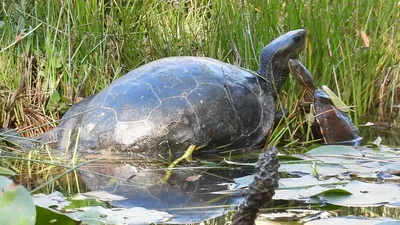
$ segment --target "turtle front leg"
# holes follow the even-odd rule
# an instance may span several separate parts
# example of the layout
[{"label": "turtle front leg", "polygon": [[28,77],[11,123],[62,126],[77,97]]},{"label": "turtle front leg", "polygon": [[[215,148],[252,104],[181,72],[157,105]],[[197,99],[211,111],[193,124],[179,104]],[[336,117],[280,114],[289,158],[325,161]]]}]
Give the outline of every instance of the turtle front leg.
[{"label": "turtle front leg", "polygon": [[167,170],[166,173],[162,179],[162,182],[166,182],[171,177],[173,168],[181,161],[185,159],[189,162],[192,161],[192,154],[196,149],[197,151],[196,145],[192,144],[193,145],[190,145],[183,155],[174,161],[169,165]]}]

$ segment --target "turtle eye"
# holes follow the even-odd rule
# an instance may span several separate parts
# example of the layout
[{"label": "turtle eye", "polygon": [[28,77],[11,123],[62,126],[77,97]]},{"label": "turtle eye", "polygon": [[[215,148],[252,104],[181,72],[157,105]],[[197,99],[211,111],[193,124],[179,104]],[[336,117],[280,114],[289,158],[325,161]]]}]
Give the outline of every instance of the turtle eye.
[{"label": "turtle eye", "polygon": [[300,42],[301,38],[299,35],[296,35],[293,39],[296,43]]}]

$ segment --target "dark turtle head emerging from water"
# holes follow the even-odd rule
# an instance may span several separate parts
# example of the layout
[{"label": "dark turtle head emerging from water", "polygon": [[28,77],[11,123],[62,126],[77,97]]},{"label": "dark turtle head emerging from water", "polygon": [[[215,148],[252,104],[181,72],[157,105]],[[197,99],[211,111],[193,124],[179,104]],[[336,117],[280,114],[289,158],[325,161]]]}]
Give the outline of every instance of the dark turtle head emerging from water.
[{"label": "dark turtle head emerging from water", "polygon": [[305,47],[306,40],[307,36],[307,31],[304,29],[297,29],[289,32],[279,37],[268,44],[262,51],[260,61],[260,66],[258,72],[262,77],[266,78],[268,84],[267,85],[274,94],[275,95],[276,91],[279,91],[285,80],[288,76],[289,71],[288,64],[288,60],[291,59],[297,58],[300,53]]}]

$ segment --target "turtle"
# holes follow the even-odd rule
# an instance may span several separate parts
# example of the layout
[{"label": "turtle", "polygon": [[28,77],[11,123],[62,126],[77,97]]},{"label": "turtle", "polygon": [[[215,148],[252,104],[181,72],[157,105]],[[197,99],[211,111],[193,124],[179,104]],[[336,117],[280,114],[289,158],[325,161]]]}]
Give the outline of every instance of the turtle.
[{"label": "turtle", "polygon": [[304,48],[307,36],[306,29],[291,30],[273,40],[262,49],[259,69],[255,72],[208,57],[181,56],[165,57],[140,66],[114,81],[102,91],[83,100],[75,105],[66,113],[60,126],[34,139],[41,143],[56,142],[57,148],[62,151],[76,146],[79,153],[87,156],[108,155],[128,156],[134,153],[143,153],[156,154],[180,152],[192,145],[201,147],[202,151],[219,151],[223,149],[253,148],[262,144],[274,121],[275,105],[276,96],[289,74],[288,59],[297,58]]},{"label": "turtle", "polygon": [[321,89],[315,87],[313,83],[313,78],[309,70],[297,59],[289,59],[288,63],[291,74],[299,84],[305,88],[304,100],[306,103],[306,111],[310,112],[310,105],[314,116],[314,121],[312,125],[313,129],[313,133],[315,137],[322,137],[326,145],[327,144],[359,145],[362,139],[357,129],[348,115],[336,107],[328,94]]}]

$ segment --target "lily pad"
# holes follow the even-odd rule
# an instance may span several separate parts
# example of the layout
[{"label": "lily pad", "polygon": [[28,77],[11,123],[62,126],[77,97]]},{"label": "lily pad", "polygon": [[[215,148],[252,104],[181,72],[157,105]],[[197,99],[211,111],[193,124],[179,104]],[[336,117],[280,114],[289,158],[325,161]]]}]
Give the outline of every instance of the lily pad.
[{"label": "lily pad", "polygon": [[326,219],[311,221],[304,224],[307,225],[334,225],[338,224],[343,225],[352,225],[356,224],[371,225],[398,225],[400,222],[400,220],[398,220],[387,218],[372,218],[356,217],[352,216],[350,217],[335,217]]},{"label": "lily pad", "polygon": [[311,150],[306,153],[308,155],[340,155],[355,156],[359,156],[359,157],[363,156],[361,152],[356,149],[356,148],[351,146],[337,145],[324,145],[326,146],[321,146]]},{"label": "lily pad", "polygon": [[395,175],[400,176],[400,163],[392,163],[381,167],[380,169],[381,171],[389,173]]},{"label": "lily pad", "polygon": [[297,157],[293,155],[291,155],[279,154],[278,156],[279,160],[290,160],[292,161],[299,160],[299,161],[304,159]]},{"label": "lily pad", "polygon": [[353,194],[350,196],[346,196],[332,195],[324,196],[324,198],[328,203],[336,205],[345,206],[378,206],[388,204],[386,203],[399,202],[400,200],[400,195],[394,193],[400,193],[400,188],[397,184],[385,183],[369,183],[358,181],[352,181],[341,188]]},{"label": "lily pad", "polygon": [[92,192],[80,193],[73,197],[74,200],[93,199],[96,199],[100,201],[116,201],[128,199],[126,198],[118,195],[110,194],[109,192],[103,191],[90,191]]},{"label": "lily pad", "polygon": [[368,178],[366,177],[375,178],[376,176],[376,172],[377,168],[370,167],[366,167],[361,165],[356,164],[353,164],[349,165],[345,165],[348,170],[349,170],[349,174],[350,176],[359,177],[363,177]]},{"label": "lily pad", "polygon": [[357,164],[361,159],[362,161],[362,157],[356,156],[335,155],[327,155],[321,154],[319,155],[312,155],[313,159],[317,160],[321,163],[332,164],[344,165],[353,164]]},{"label": "lily pad", "polygon": [[321,181],[310,175],[308,175],[300,178],[288,178],[280,179],[279,185],[280,184],[279,188],[275,192],[274,199],[287,200],[307,200],[311,197],[319,195],[325,193],[329,193],[328,191],[332,189],[332,191],[341,195],[345,194],[348,195],[349,193],[344,189],[339,191],[335,189],[341,189],[343,183],[336,178],[332,178],[327,180]]},{"label": "lily pad", "polygon": [[[280,172],[286,172],[290,174],[298,174],[296,175],[303,174],[311,174],[312,168],[312,164],[306,163],[299,163],[295,164],[281,164],[280,168],[279,169]],[[347,172],[349,170],[340,165],[335,165],[317,164],[318,170],[318,171],[321,175],[328,176],[337,176]]]},{"label": "lily pad", "polygon": [[342,196],[347,196],[353,194],[347,191],[347,190],[334,187],[312,186],[313,187],[297,189],[276,190],[276,194],[273,199],[288,200],[308,200],[313,197],[329,195]]},{"label": "lily pad", "polygon": [[52,209],[39,206],[36,206],[37,216],[37,218],[36,225],[44,225],[48,224],[55,225],[77,225],[81,224],[81,221],[75,220],[66,215]]},{"label": "lily pad", "polygon": [[326,180],[319,180],[314,177],[310,175],[307,175],[300,178],[286,178],[280,179],[279,184],[280,182],[280,188],[301,188],[313,186],[318,185],[328,184],[335,183],[339,182],[339,180],[335,178],[331,178]]},{"label": "lily pad", "polygon": [[380,144],[379,147],[379,151],[378,151],[366,146],[357,146],[356,148],[364,155],[368,158],[369,157],[377,159],[380,157],[382,157],[382,159],[386,159],[387,161],[396,162],[400,162],[400,151],[396,151],[391,147],[389,147],[385,145]]},{"label": "lily pad", "polygon": [[94,224],[146,224],[166,222],[172,218],[172,215],[165,212],[153,210],[148,210],[144,208],[139,207],[127,208],[116,208],[106,209],[100,206],[93,207],[88,207],[80,208],[81,211],[68,214],[73,218],[83,220],[84,223],[89,225]]},{"label": "lily pad", "polygon": [[33,200],[36,206],[40,206],[46,208],[53,208],[59,210],[70,204],[70,202],[64,197],[62,193],[58,192],[54,192],[54,193],[48,195],[42,194],[37,194],[33,196]]},{"label": "lily pad", "polygon": [[248,175],[246,176],[232,179],[235,181],[236,185],[236,189],[239,189],[247,187],[254,181],[254,175]]},{"label": "lily pad", "polygon": [[328,188],[328,189],[313,195],[310,197],[316,197],[322,195],[342,195],[346,196],[348,195],[352,195],[352,193],[344,189],[336,188]]},{"label": "lily pad", "polygon": [[258,217],[256,221],[257,225],[260,220],[261,222],[263,218],[272,220],[285,221],[298,221],[304,218],[311,217],[317,215],[321,213],[322,212],[318,210],[300,209],[290,209],[283,212],[267,213],[261,213]]},{"label": "lily pad", "polygon": [[25,225],[35,224],[36,216],[36,211],[35,206],[31,197],[30,193],[21,185],[14,184],[12,180],[3,176],[0,176],[0,216],[2,224]]}]

